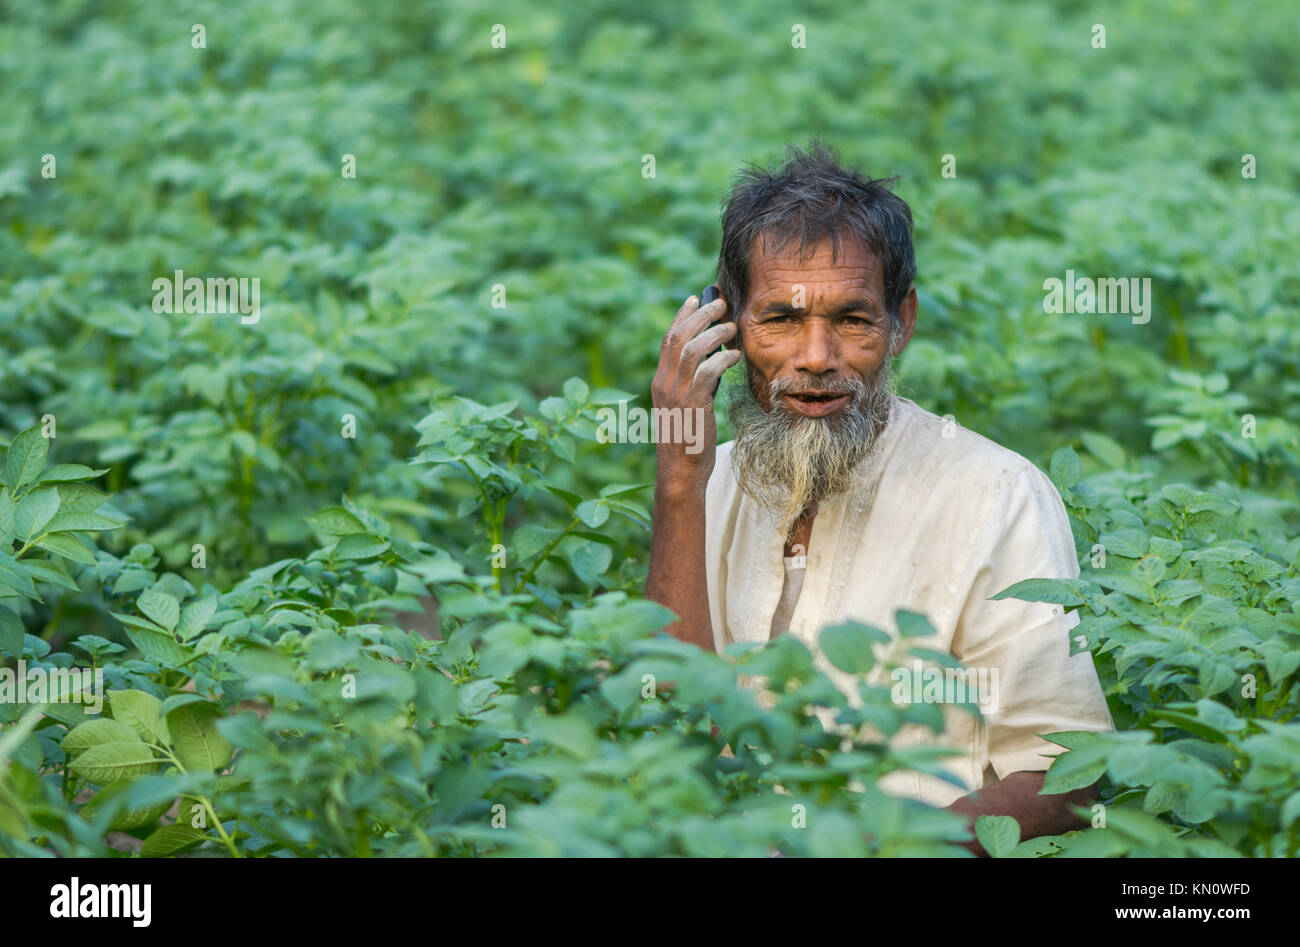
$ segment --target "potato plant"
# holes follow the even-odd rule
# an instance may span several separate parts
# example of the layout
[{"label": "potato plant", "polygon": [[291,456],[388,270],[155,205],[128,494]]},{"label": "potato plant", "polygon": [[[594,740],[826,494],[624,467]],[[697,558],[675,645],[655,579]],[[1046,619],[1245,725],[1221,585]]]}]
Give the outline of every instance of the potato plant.
[{"label": "potato plant", "polygon": [[[920,318],[898,367],[902,395],[1051,469],[1069,511],[1083,574],[1076,581],[1028,581],[1003,594],[1059,603],[1081,615],[1072,647],[1093,653],[1119,733],[1055,735],[1065,750],[1046,777],[1049,792],[1098,783],[1101,796],[1076,833],[1025,841],[1010,819],[983,819],[976,834],[994,856],[1298,855],[1297,713],[1300,660],[1300,289],[1295,17],[1285,2],[1244,0],[1228,18],[1209,0],[1162,0],[1108,14],[1071,2],[890,7],[887,43],[863,43],[861,4],[834,0],[805,17],[805,48],[760,0],[683,8],[616,0],[547,11],[526,0],[429,9],[403,0],[285,0],[274,5],[203,0],[168,18],[145,0],[9,4],[0,23],[0,576],[0,673],[102,677],[103,705],[0,699],[0,851],[7,855],[236,857],[518,854],[964,854],[960,820],[871,789],[885,772],[936,765],[931,753],[889,751],[883,740],[906,724],[940,725],[932,706],[900,707],[868,685],[851,709],[790,639],[722,657],[695,653],[661,634],[669,616],[644,599],[653,447],[599,441],[596,412],[624,400],[646,407],[662,334],[679,303],[714,278],[720,197],[738,167],[819,133],[874,175],[896,174],[915,215]],[[155,312],[151,281],[173,271],[261,279],[261,317]],[[1150,279],[1150,318],[1045,311],[1044,283],[1067,273]],[[827,629],[843,671],[905,662],[924,617],[904,615],[895,627]],[[770,708],[737,680],[760,672],[775,688]],[[1096,19],[1106,19],[1108,46],[1091,44]],[[820,706],[854,737],[827,733]],[[506,47],[489,45],[495,24],[509,25]]]},{"label": "potato plant", "polygon": [[[569,524],[531,540],[536,552],[510,567],[471,567],[438,546],[396,538],[388,521],[348,498],[308,518],[323,544],[308,555],[264,565],[223,593],[162,571],[153,549],[137,545],[123,558],[99,549],[78,567],[78,594],[98,597],[125,644],[86,634],[68,642],[103,670],[108,689],[102,714],[78,704],[6,704],[0,808],[8,854],[137,852],[144,857],[191,853],[241,857],[279,855],[624,854],[955,854],[966,833],[959,817],[881,794],[872,783],[895,768],[935,769],[934,749],[890,749],[883,739],[909,723],[942,726],[934,705],[894,705],[886,688],[863,688],[864,706],[851,710],[797,641],[784,638],[731,662],[661,635],[667,611],[614,586],[607,547],[584,535],[614,512],[643,528],[644,514],[621,488],[585,500],[551,484],[555,438],[595,439],[587,386],[576,381],[545,406],[546,418],[512,418],[509,410],[450,398],[420,424],[427,445],[416,460],[471,479],[477,491],[464,506],[496,525],[529,490],[560,505]],[[26,524],[28,499],[52,476],[97,473],[20,459],[40,431],[30,428],[13,441],[17,521]],[[38,605],[55,569],[17,550],[3,576],[6,598],[25,596]],[[23,631],[21,610],[10,610],[17,625],[4,650],[35,668],[65,665],[72,656]],[[848,625],[835,631],[837,660],[846,670],[869,671],[878,630]],[[404,630],[395,622],[423,594],[436,596],[441,629],[432,639]],[[841,740],[812,713],[815,706],[834,708],[845,725],[871,723],[880,737]],[[779,698],[766,710],[737,680],[740,672],[766,674]],[[12,540],[44,549],[63,520],[20,528]]]}]

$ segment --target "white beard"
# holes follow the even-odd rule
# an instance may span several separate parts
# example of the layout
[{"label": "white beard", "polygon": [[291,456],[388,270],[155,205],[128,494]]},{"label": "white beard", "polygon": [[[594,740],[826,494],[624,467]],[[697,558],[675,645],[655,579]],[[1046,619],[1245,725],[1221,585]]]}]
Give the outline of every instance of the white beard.
[{"label": "white beard", "polygon": [[[887,358],[867,384],[857,377],[820,380],[808,374],[773,381],[769,386],[770,411],[764,411],[755,394],[758,379],[745,358],[746,382],[732,388],[726,411],[735,434],[731,455],[732,468],[742,491],[775,516],[782,535],[787,535],[792,524],[811,503],[851,490],[858,467],[877,449],[895,391],[892,359]],[[810,418],[790,410],[781,395],[794,389],[853,393],[850,403],[827,418]]]}]

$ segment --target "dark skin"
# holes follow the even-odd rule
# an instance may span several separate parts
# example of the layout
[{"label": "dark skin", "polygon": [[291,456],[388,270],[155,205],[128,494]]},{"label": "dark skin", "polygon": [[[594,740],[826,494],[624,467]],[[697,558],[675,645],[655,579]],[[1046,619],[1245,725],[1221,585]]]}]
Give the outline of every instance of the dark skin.
[{"label": "dark skin", "polygon": [[[749,299],[734,321],[728,320],[728,302],[720,298],[702,309],[693,295],[682,305],[662,342],[659,365],[651,388],[654,408],[703,409],[704,449],[691,455],[684,444],[658,443],[651,558],[646,590],[648,597],[669,608],[680,618],[666,629],[678,639],[714,651],[707,595],[704,531],[706,487],[716,459],[717,434],[713,414],[714,390],[723,372],[741,359],[734,348],[708,356],[719,344],[733,343],[737,336],[757,377],[756,397],[770,411],[767,385],[775,378],[856,377],[868,384],[887,358],[900,353],[912,337],[917,314],[917,292],[911,288],[897,311],[902,330],[894,352],[889,352],[890,317],[886,309],[883,274],[876,256],[855,241],[845,238],[834,261],[827,241],[806,262],[757,244],[751,255]],[[972,836],[978,815],[1011,815],[1020,823],[1022,839],[1063,833],[1081,825],[1070,806],[1090,806],[1095,796],[1091,787],[1060,795],[1040,795],[1045,772],[1020,770],[955,801],[947,810],[966,817]],[[786,538],[786,556],[809,548],[816,509],[806,509]],[[789,410],[811,416],[831,416],[848,404],[814,405],[800,399],[797,391],[782,396]],[[964,846],[975,855],[986,855],[977,840]]]}]

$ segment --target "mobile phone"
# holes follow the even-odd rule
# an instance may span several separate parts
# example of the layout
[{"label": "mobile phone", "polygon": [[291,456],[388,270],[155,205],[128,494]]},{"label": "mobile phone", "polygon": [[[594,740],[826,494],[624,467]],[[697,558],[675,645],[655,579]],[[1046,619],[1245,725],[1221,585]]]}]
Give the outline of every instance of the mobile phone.
[{"label": "mobile phone", "polygon": [[[720,294],[716,284],[710,284],[700,293],[701,307],[702,307],[717,299]],[[721,344],[706,356],[707,359],[718,353],[725,350],[725,346]],[[715,386],[713,394],[716,396],[720,383],[720,378],[718,382]]]},{"label": "mobile phone", "polygon": [[[716,284],[710,284],[700,293],[700,304],[701,308],[716,300],[720,295]],[[706,358],[711,357],[719,352],[724,350],[725,346],[721,344],[711,352]]]}]

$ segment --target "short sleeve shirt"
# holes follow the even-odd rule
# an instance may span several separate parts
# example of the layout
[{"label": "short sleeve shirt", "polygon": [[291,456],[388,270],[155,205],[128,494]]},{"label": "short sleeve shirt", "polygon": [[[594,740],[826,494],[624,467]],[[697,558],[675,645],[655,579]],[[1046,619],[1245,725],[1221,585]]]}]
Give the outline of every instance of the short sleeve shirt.
[{"label": "short sleeve shirt", "polygon": [[[1070,654],[1069,633],[1079,620],[1059,605],[989,598],[1023,579],[1078,577],[1079,566],[1062,499],[1046,476],[1024,457],[896,396],[877,449],[859,469],[852,492],[821,500],[807,548],[802,584],[788,620],[789,632],[812,650],[818,667],[856,704],[858,677],[835,670],[817,646],[820,629],[853,619],[894,634],[898,608],[925,614],[938,632],[934,639],[910,639],[907,644],[946,651],[996,685],[995,712],[973,715],[947,705],[943,709],[946,729],[937,740],[962,752],[942,763],[962,784],[961,788],[918,772],[893,772],[880,783],[881,790],[942,806],[1014,771],[1046,769],[1061,748],[1038,735],[1062,731],[1115,729],[1089,653]],[[709,607],[715,646],[719,653],[733,641],[769,641],[786,586],[784,540],[772,516],[741,491],[731,468],[731,443],[720,445],[706,500],[706,552]],[[901,747],[935,740],[922,726],[909,725],[893,738]],[[870,683],[888,684],[891,678],[867,676]],[[889,673],[880,665],[871,674]]]}]

